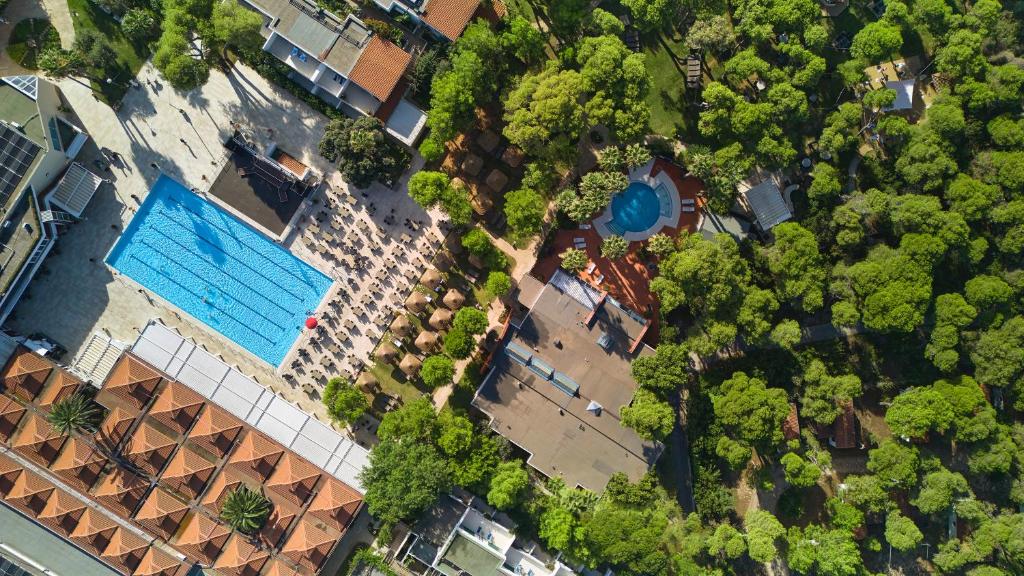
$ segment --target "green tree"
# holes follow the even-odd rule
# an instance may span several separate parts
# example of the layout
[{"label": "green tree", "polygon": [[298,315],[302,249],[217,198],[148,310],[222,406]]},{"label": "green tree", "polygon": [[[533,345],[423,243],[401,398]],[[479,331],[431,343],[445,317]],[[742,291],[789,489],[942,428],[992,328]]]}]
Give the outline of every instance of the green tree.
[{"label": "green tree", "polygon": [[417,442],[407,438],[400,440],[382,440],[369,454],[369,465],[360,472],[360,480],[365,489],[364,499],[370,512],[386,524],[392,525],[401,520],[412,518],[435,503],[439,495],[450,487],[451,483],[446,464],[432,444]]},{"label": "green tree", "polygon": [[745,287],[750,282],[750,272],[745,260],[741,257],[735,240],[726,234],[719,234],[712,240],[706,240],[700,235],[690,235],[679,240],[679,249],[661,262],[658,276],[651,283],[651,289],[659,297],[663,311],[667,312],[686,304],[693,313],[718,314],[730,308],[738,308],[742,300]]},{"label": "green tree", "polygon": [[546,158],[557,158],[566,156],[573,149],[585,122],[583,105],[584,83],[580,73],[572,70],[561,70],[557,65],[548,65],[543,71],[524,75],[505,100],[505,119],[507,123],[503,132],[509,140],[529,154]]},{"label": "green tree", "polygon": [[1009,115],[1003,115],[994,118],[987,123],[987,130],[993,142],[1001,148],[1020,148],[1024,147],[1024,120],[1014,119]]},{"label": "green tree", "polygon": [[678,6],[676,0],[623,0],[623,5],[629,9],[637,23],[638,27],[647,30],[659,30],[665,27],[666,23]]},{"label": "green tree", "polygon": [[986,184],[961,172],[948,186],[945,191],[945,198],[951,210],[960,214],[969,222],[976,222],[986,218],[992,208],[1002,196],[998,186]]},{"label": "green tree", "polygon": [[664,257],[674,252],[676,248],[675,239],[663,233],[657,233],[648,238],[647,243],[647,250],[659,257]]},{"label": "green tree", "polygon": [[740,531],[727,522],[723,522],[717,526],[711,537],[707,539],[707,544],[708,552],[712,555],[720,558],[734,560],[742,556],[747,550],[746,540]]},{"label": "green tree", "polygon": [[937,192],[944,186],[947,179],[957,173],[957,164],[950,155],[951,146],[936,133],[928,130],[920,129],[913,132],[910,142],[897,159],[896,164],[896,169],[908,184],[927,192]]},{"label": "green tree", "polygon": [[897,511],[893,511],[887,516],[885,526],[885,537],[889,544],[898,550],[903,551],[907,551],[915,549],[922,540],[923,536],[913,520],[902,515]]},{"label": "green tree", "polygon": [[891,500],[888,492],[879,478],[874,475],[848,475],[844,480],[845,489],[843,493],[844,499],[866,512],[875,514],[882,513],[892,508],[894,504]]},{"label": "green tree", "polygon": [[1024,390],[1024,336],[1024,317],[1016,316],[1006,321],[1002,326],[983,331],[977,341],[971,354],[971,359],[975,367],[975,376],[979,382],[988,386],[1000,386],[1016,391],[1017,398],[1014,405],[1019,409],[1024,406],[1024,399],[1021,394]]},{"label": "green tree", "polygon": [[712,15],[714,16],[698,17],[691,25],[685,37],[685,43],[693,51],[703,53],[721,54],[735,44],[736,38],[728,19],[721,15]]},{"label": "green tree", "polygon": [[[967,281],[965,285],[965,296],[968,303],[979,310],[989,310],[1007,304],[1013,295],[1013,289],[1002,279],[996,276],[986,275],[979,275]],[[966,326],[970,321],[961,324]],[[972,314],[970,320],[974,319]]]},{"label": "green tree", "polygon": [[445,336],[443,345],[444,353],[448,356],[455,359],[464,359],[469,357],[472,353],[476,344],[475,340],[472,335],[468,334],[465,330],[453,328]]},{"label": "green tree", "polygon": [[253,52],[260,49],[265,41],[260,32],[263,26],[263,17],[255,11],[247,8],[236,2],[213,2],[212,17],[213,40],[217,49],[222,55],[227,48],[233,48],[243,52]]},{"label": "green tree", "polygon": [[453,318],[452,328],[456,330],[462,330],[471,335],[478,335],[482,334],[486,331],[488,324],[487,315],[482,311],[475,308],[465,307],[458,310]]},{"label": "green tree", "polygon": [[946,398],[931,387],[918,387],[909,390],[897,396],[886,412],[885,418],[886,422],[894,434],[909,439],[924,438],[931,430],[942,434],[949,428],[954,417],[953,410]]},{"label": "green tree", "polygon": [[377,432],[378,438],[382,441],[388,441],[433,442],[437,434],[437,414],[431,400],[424,397],[407,403],[395,410],[385,413]]},{"label": "green tree", "polygon": [[658,399],[653,393],[644,388],[640,388],[636,392],[630,405],[622,406],[620,410],[620,419],[622,424],[636,431],[639,436],[651,440],[661,440],[670,434],[675,423],[675,412],[671,405]]},{"label": "green tree", "polygon": [[821,424],[828,425],[832,424],[840,413],[841,406],[860,396],[862,392],[862,388],[860,378],[853,374],[838,376],[829,375],[823,362],[817,359],[810,362],[804,372],[803,379],[803,395],[801,399],[802,410],[803,416]]},{"label": "green tree", "polygon": [[613,260],[618,260],[624,258],[629,252],[629,242],[625,240],[622,236],[612,235],[603,239],[600,250],[603,257]]},{"label": "green tree", "polygon": [[778,555],[777,540],[785,534],[785,529],[782,525],[770,512],[763,510],[754,510],[746,514],[744,522],[747,535],[748,553],[754,561],[765,564],[773,561]]},{"label": "green tree", "polygon": [[485,284],[485,290],[491,297],[502,298],[508,295],[512,289],[512,282],[510,277],[505,272],[499,271],[491,271],[488,274]]},{"label": "green tree", "polygon": [[450,357],[440,355],[434,355],[428,357],[424,360],[419,372],[420,377],[428,388],[433,390],[451,383],[453,379],[455,371],[454,365]]},{"label": "green tree", "polygon": [[233,528],[244,534],[252,535],[262,528],[270,514],[272,507],[270,500],[260,493],[243,485],[228,493],[221,507],[220,518]]},{"label": "green tree", "polygon": [[799,488],[805,488],[814,486],[821,475],[821,469],[812,462],[806,461],[797,454],[793,452],[788,452],[780,459],[784,472],[786,481],[793,486]]},{"label": "green tree", "polygon": [[790,319],[786,319],[777,324],[770,334],[771,341],[782,348],[792,350],[796,345],[800,343],[802,337],[801,328],[797,321]]},{"label": "green tree", "polygon": [[834,156],[838,155],[842,152],[855,146],[859,141],[858,135],[862,121],[862,109],[858,104],[847,102],[839,106],[838,110],[826,117],[825,126],[819,139],[819,145],[821,149],[830,153]]},{"label": "green tree", "polygon": [[409,195],[419,204],[426,209],[438,207],[447,214],[452,223],[458,225],[465,225],[471,222],[472,209],[466,192],[453,186],[448,176],[444,172],[424,171],[414,173],[408,183]]},{"label": "green tree", "polygon": [[55,432],[62,436],[68,436],[74,433],[90,433],[95,430],[100,414],[98,407],[86,396],[81,393],[76,393],[54,403],[46,415],[46,419]]},{"label": "green tree", "polygon": [[480,228],[474,228],[464,234],[461,241],[463,247],[467,249],[472,256],[474,256],[482,262],[484,266],[490,270],[503,270],[507,268],[508,264],[507,258],[503,252],[495,246],[490,237],[485,231]]},{"label": "green tree", "polygon": [[920,462],[917,449],[912,446],[905,446],[891,439],[881,442],[878,447],[869,451],[868,456],[867,469],[874,474],[888,487],[907,490],[917,485]]},{"label": "green tree", "polygon": [[321,399],[331,417],[342,425],[347,425],[357,420],[369,407],[368,400],[363,393],[340,378],[331,378],[326,385]]},{"label": "green tree", "polygon": [[528,474],[519,461],[508,461],[499,464],[490,484],[490,488],[487,494],[488,503],[500,510],[506,510],[518,505],[529,483]]},{"label": "green tree", "polygon": [[336,163],[343,178],[351,184],[360,189],[368,188],[375,180],[389,185],[395,175],[409,165],[410,158],[409,154],[386,136],[382,122],[375,117],[368,116],[353,120],[348,118],[330,121],[318,146],[320,154],[329,160]]},{"label": "green tree", "polygon": [[824,305],[824,288],[827,275],[824,258],[813,233],[794,222],[784,222],[773,229],[775,243],[764,251],[768,263],[768,267],[775,279],[777,292],[780,300],[796,301],[801,309],[809,313],[819,310]]},{"label": "green tree", "polygon": [[578,273],[584,269],[589,261],[589,257],[585,251],[574,248],[569,248],[560,254],[561,262],[561,267],[572,273]]},{"label": "green tree", "polygon": [[513,239],[517,242],[521,242],[539,233],[542,227],[547,209],[547,203],[544,197],[535,191],[527,188],[523,188],[506,194],[504,211]]},{"label": "green tree", "polygon": [[833,576],[855,576],[863,570],[861,554],[850,530],[829,529],[813,524],[802,530],[796,526],[790,530],[787,539],[789,544],[787,558],[791,568],[802,573],[814,573]]},{"label": "green tree", "polygon": [[619,18],[610,12],[600,8],[594,8],[584,19],[584,24],[587,34],[591,36],[599,36],[606,35],[619,36],[625,32],[625,26]]},{"label": "green tree", "polygon": [[970,490],[967,482],[961,474],[941,468],[940,469],[925,475],[922,481],[918,496],[912,502],[923,514],[935,514],[948,509],[953,503],[955,498],[960,495],[968,494]]},{"label": "green tree", "polygon": [[721,385],[719,394],[712,395],[713,411],[721,424],[741,442],[756,446],[765,446],[776,444],[782,440],[781,423],[790,410],[785,391],[778,388],[768,388],[762,379],[749,377],[744,372],[736,372]]},{"label": "green tree", "polygon": [[870,64],[875,64],[894,57],[904,43],[899,26],[884,20],[880,20],[867,24],[854,35],[850,50],[851,54],[856,58],[865,60]]},{"label": "green tree", "polygon": [[608,502],[598,506],[586,520],[583,526],[584,543],[596,562],[608,565],[618,574],[637,576],[652,574],[663,574],[669,563],[669,555],[662,544],[669,523],[665,512],[654,506],[637,507]]},{"label": "green tree", "polygon": [[133,42],[139,44],[145,44],[155,39],[159,35],[160,31],[156,16],[153,11],[145,8],[131,8],[123,16],[121,24],[123,33]]},{"label": "green tree", "polygon": [[656,347],[654,355],[640,356],[633,360],[631,367],[631,375],[640,386],[664,396],[680,390],[687,382],[689,378],[687,371],[690,365],[690,359],[687,350],[681,345],[662,343]]},{"label": "green tree", "polygon": [[937,70],[950,76],[956,80],[980,77],[989,66],[981,49],[983,39],[979,34],[965,29],[961,29],[954,32],[947,37],[946,42],[936,50]]},{"label": "green tree", "polygon": [[541,61],[544,56],[545,39],[543,34],[521,15],[516,15],[509,19],[505,30],[500,37],[502,48],[524,63],[529,65]]},{"label": "green tree", "polygon": [[839,179],[839,172],[833,165],[823,162],[819,162],[814,166],[813,173],[813,180],[807,191],[808,196],[811,201],[820,204],[828,204],[838,198],[842,191],[842,185]]}]

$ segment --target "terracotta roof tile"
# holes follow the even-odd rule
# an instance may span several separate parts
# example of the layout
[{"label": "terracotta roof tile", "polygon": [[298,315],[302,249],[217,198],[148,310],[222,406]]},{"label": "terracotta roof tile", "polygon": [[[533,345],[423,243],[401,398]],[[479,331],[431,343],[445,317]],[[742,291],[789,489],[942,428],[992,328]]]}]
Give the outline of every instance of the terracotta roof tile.
[{"label": "terracotta roof tile", "polygon": [[243,426],[239,420],[225,411],[208,402],[206,407],[201,413],[196,423],[190,432],[188,437],[190,441],[212,453],[216,457],[220,458],[227,454],[235,440],[241,431]]},{"label": "terracotta roof tile", "polygon": [[171,544],[194,561],[206,564],[212,564],[219,554],[227,540],[231,530],[225,525],[206,516],[198,513],[192,513],[186,517],[176,539]]},{"label": "terracotta roof tile", "polygon": [[422,20],[432,28],[451,40],[458,39],[476,12],[480,4],[480,0],[428,0],[422,15]]},{"label": "terracotta roof tile", "polygon": [[265,436],[254,431],[250,430],[245,435],[229,458],[228,465],[234,470],[253,476],[261,483],[271,475],[277,463],[284,454],[284,449],[278,444],[270,440]]},{"label": "terracotta roof tile", "polygon": [[100,397],[101,402],[108,398],[113,398],[134,409],[140,409],[149,400],[156,389],[161,379],[159,373],[130,354],[122,357],[112,370],[102,388]]},{"label": "terracotta roof tile", "polygon": [[832,442],[835,447],[839,449],[844,449],[855,448],[857,445],[856,431],[857,421],[852,401],[846,401],[840,407],[840,412],[836,419],[832,429]]},{"label": "terracotta roof tile", "polygon": [[41,523],[62,535],[67,536],[73,531],[87,507],[83,501],[62,490],[57,489],[52,492],[43,509],[37,517]]},{"label": "terracotta roof tile", "polygon": [[0,442],[6,442],[10,440],[26,411],[25,407],[15,399],[5,394],[0,394]]},{"label": "terracotta roof tile", "polygon": [[27,416],[20,429],[11,440],[11,444],[16,452],[42,466],[46,467],[55,460],[66,438],[57,432],[43,416],[34,413]]},{"label": "terracotta roof tile", "polygon": [[152,476],[157,476],[170,457],[176,445],[176,441],[160,432],[150,424],[143,422],[136,429],[123,449],[123,453],[132,464],[141,470]]},{"label": "terracotta roof tile", "polygon": [[34,517],[38,515],[44,508],[50,496],[55,489],[54,485],[42,477],[26,469],[16,479],[11,489],[4,497],[5,502]]},{"label": "terracotta roof tile", "polygon": [[224,468],[214,479],[207,490],[202,500],[202,505],[206,507],[212,514],[219,515],[220,509],[224,499],[232,491],[236,489],[243,484],[242,478],[237,474],[226,468]]},{"label": "terracotta roof tile", "polygon": [[0,373],[0,385],[3,389],[28,401],[35,399],[43,387],[54,367],[49,361],[23,347],[19,346]]},{"label": "terracotta roof tile", "polygon": [[74,487],[87,492],[95,483],[107,461],[106,457],[80,437],[71,437],[65,445],[60,454],[50,466],[51,471],[57,474],[61,479]]},{"label": "terracotta roof tile", "polygon": [[144,554],[139,564],[133,572],[133,576],[178,576],[184,571],[182,563],[172,556],[162,551],[154,546],[151,546]]},{"label": "terracotta roof tile", "polygon": [[101,554],[101,558],[125,574],[132,574],[141,561],[150,543],[123,528],[118,528],[111,537],[106,547]]},{"label": "terracotta roof tile", "polygon": [[321,475],[320,470],[305,460],[288,452],[278,463],[274,471],[265,484],[267,488],[296,504],[301,506],[308,499]]},{"label": "terracotta roof tile", "polygon": [[300,572],[282,559],[274,557],[268,564],[264,573],[264,576],[300,576]]},{"label": "terracotta roof tile", "polygon": [[69,397],[75,392],[82,383],[80,379],[65,370],[57,369],[56,375],[39,397],[38,405],[42,407],[48,407]]},{"label": "terracotta roof tile", "polygon": [[185,386],[176,382],[171,381],[162,390],[148,412],[149,416],[180,434],[184,434],[192,424],[204,403],[203,398]]},{"label": "terracotta roof tile", "polygon": [[149,531],[160,536],[165,539],[169,538],[175,533],[188,511],[188,505],[160,487],[155,487],[142,504],[135,516],[135,521]]},{"label": "terracotta roof tile", "polygon": [[12,489],[17,479],[24,471],[23,467],[17,462],[4,454],[0,453],[0,498],[5,497]]},{"label": "terracotta roof tile", "polygon": [[800,427],[797,406],[795,403],[790,403],[790,409],[785,419],[782,423],[782,429],[785,440],[792,440],[800,438]]},{"label": "terracotta roof tile", "polygon": [[70,536],[72,540],[95,556],[99,556],[106,548],[117,527],[113,520],[91,508],[87,508]]},{"label": "terracotta roof tile", "polygon": [[307,513],[321,521],[343,532],[350,524],[362,505],[362,497],[355,490],[341,482],[331,478],[326,481],[321,487],[308,508]]},{"label": "terracotta roof tile", "polygon": [[225,575],[250,576],[258,576],[263,566],[269,558],[269,552],[258,549],[247,541],[244,537],[236,533],[230,537],[213,566],[217,571]]},{"label": "terracotta roof tile", "polygon": [[112,451],[121,441],[125,437],[136,417],[136,414],[131,413],[120,407],[114,407],[108,414],[100,426],[96,434],[97,441]]},{"label": "terracotta roof tile", "polygon": [[299,512],[300,511],[283,502],[279,502],[274,505],[272,511],[265,524],[258,534],[259,538],[264,545],[270,548],[276,548]]},{"label": "terracotta roof tile", "polygon": [[103,478],[94,490],[93,495],[97,501],[120,516],[126,518],[130,518],[138,507],[149,488],[149,482],[143,478],[121,468],[116,468]]},{"label": "terracotta roof tile", "polygon": [[296,563],[315,572],[320,568],[338,539],[337,534],[331,534],[317,527],[312,523],[306,520],[300,520],[282,548],[281,553]]},{"label": "terracotta roof tile", "polygon": [[411,55],[392,43],[381,39],[375,34],[360,55],[349,75],[349,79],[382,102],[387,100],[403,76],[411,61]]},{"label": "terracotta roof tile", "polygon": [[161,475],[161,481],[192,500],[200,494],[215,470],[215,463],[211,462],[193,450],[183,447],[175,454]]}]

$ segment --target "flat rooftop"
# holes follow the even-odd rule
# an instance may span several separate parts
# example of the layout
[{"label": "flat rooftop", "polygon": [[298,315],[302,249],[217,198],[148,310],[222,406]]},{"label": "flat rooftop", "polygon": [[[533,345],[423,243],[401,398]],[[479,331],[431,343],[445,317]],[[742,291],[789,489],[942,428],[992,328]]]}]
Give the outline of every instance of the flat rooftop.
[{"label": "flat rooftop", "polygon": [[654,352],[642,344],[636,353],[629,352],[638,329],[632,313],[604,300],[592,309],[570,294],[548,284],[539,295],[532,309],[517,329],[513,324],[504,347],[495,354],[492,368],[473,401],[475,406],[492,417],[491,428],[531,454],[529,463],[548,476],[561,476],[571,486],[578,485],[596,491],[602,490],[613,473],[622,471],[635,481],[648,471],[663,450],[660,443],[643,440],[632,430],[623,426],[619,419],[620,408],[630,403],[637,387],[630,374],[630,363],[636,357]]},{"label": "flat rooftop", "polygon": [[43,127],[38,115],[37,103],[9,84],[0,81],[0,119],[12,123],[16,123],[23,127],[25,135],[37,143],[44,146],[46,142]]},{"label": "flat rooftop", "polygon": [[282,181],[276,178],[274,173],[267,174],[253,167],[254,158],[251,153],[243,149],[236,149],[231,152],[228,160],[210,189],[209,194],[216,197],[235,210],[279,237],[283,233],[302,203],[304,198],[290,186],[281,194]]},{"label": "flat rooftop", "polygon": [[42,232],[34,197],[29,193],[12,196],[8,211],[3,214],[3,221],[11,221],[8,226],[0,228],[0,294],[5,294],[31,254],[40,238]]}]

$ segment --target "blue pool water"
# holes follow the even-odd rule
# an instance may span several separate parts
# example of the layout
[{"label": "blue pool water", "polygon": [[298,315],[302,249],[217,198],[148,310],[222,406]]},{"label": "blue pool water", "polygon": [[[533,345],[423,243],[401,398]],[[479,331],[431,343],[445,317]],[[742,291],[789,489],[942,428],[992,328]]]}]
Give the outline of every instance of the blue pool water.
[{"label": "blue pool water", "polygon": [[660,212],[660,205],[658,195],[652,187],[643,182],[632,181],[625,190],[613,197],[611,204],[613,228],[626,232],[642,232],[652,227],[657,222]]},{"label": "blue pool water", "polygon": [[309,311],[317,307],[332,283],[331,279],[220,208],[204,200],[167,176],[161,176],[108,256],[106,261],[119,271],[272,365],[279,365],[301,331]]}]

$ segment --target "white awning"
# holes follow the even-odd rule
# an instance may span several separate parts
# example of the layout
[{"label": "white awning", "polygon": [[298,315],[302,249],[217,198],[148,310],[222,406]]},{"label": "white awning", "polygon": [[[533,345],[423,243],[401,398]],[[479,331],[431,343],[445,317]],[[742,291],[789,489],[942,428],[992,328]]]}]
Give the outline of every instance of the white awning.
[{"label": "white awning", "polygon": [[884,108],[884,111],[893,111],[908,110],[912,108],[915,88],[916,84],[914,79],[897,81],[889,81],[885,82],[885,87],[896,91],[896,97],[892,105]]},{"label": "white awning", "polygon": [[385,125],[387,132],[408,146],[413,146],[426,124],[427,114],[403,98],[388,118]]},{"label": "white awning", "polygon": [[70,166],[52,194],[48,198],[49,202],[64,211],[68,213],[79,219],[95,193],[104,180],[94,174],[75,161]]},{"label": "white awning", "polygon": [[793,218],[791,213],[774,178],[769,178],[742,193],[761,228],[766,231],[783,222]]}]

